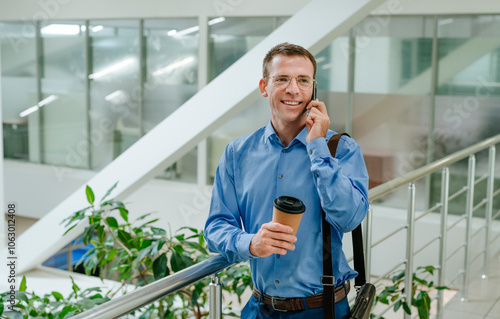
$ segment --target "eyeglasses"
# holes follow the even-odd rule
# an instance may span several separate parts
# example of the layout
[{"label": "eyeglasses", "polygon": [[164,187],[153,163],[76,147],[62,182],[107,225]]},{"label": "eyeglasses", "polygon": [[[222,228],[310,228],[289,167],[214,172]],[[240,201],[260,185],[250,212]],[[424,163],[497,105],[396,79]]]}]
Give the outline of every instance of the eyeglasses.
[{"label": "eyeglasses", "polygon": [[283,89],[287,88],[291,82],[291,79],[294,78],[296,79],[296,83],[300,90],[306,90],[310,88],[313,84],[316,81],[314,80],[308,76],[302,75],[295,76],[283,75],[277,75],[272,77],[273,84],[277,87]]}]

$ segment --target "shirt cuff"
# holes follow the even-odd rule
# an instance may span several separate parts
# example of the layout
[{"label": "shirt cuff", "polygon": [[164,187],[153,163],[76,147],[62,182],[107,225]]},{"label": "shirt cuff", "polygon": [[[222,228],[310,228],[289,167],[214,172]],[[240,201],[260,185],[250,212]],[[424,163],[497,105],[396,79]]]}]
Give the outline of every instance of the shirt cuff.
[{"label": "shirt cuff", "polygon": [[308,154],[310,158],[311,162],[313,162],[319,159],[322,159],[330,157],[331,155],[326,141],[325,138],[316,138],[308,143],[306,147],[307,149]]},{"label": "shirt cuff", "polygon": [[244,259],[242,260],[247,260],[253,258],[257,258],[257,257],[251,254],[249,249],[250,245],[252,239],[255,234],[253,234],[243,233],[242,235],[241,233],[239,240],[237,241],[237,245],[238,255]]}]

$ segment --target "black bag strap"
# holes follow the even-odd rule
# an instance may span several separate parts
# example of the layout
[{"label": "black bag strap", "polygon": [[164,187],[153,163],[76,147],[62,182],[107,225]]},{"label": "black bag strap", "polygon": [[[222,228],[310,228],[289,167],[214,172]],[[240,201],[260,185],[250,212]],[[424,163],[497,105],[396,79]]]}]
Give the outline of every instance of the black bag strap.
[{"label": "black bag strap", "polygon": [[330,224],[326,220],[326,214],[323,209],[322,214],[322,222],[323,244],[323,275],[321,278],[321,284],[323,285],[324,289],[323,293],[324,297],[323,301],[324,313],[324,319],[335,319],[335,293],[334,291],[335,279],[333,275],[332,252],[331,241],[331,233]]},{"label": "black bag strap", "polygon": [[[330,225],[326,220],[326,213],[322,210],[323,254],[323,275],[321,279],[322,284],[324,287],[324,319],[335,319],[335,303],[334,286],[335,282],[333,274],[331,239],[331,234]],[[352,232],[354,268],[358,273],[358,275],[355,279],[355,286],[360,287],[366,283],[366,277],[364,259],[362,235],[362,230],[361,225],[358,225]],[[333,135],[328,142],[328,147],[332,156],[334,158],[340,138],[344,135],[349,136],[347,133]]]}]

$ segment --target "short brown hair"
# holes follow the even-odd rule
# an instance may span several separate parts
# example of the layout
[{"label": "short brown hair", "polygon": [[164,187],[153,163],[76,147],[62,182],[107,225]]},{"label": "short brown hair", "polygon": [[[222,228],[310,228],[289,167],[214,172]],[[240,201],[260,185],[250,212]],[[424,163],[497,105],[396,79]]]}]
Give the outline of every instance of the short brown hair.
[{"label": "short brown hair", "polygon": [[263,63],[263,78],[266,79],[269,77],[269,66],[272,60],[276,55],[293,56],[302,56],[308,59],[312,62],[314,70],[313,77],[314,79],[316,73],[317,65],[316,61],[313,55],[307,50],[301,46],[285,42],[277,45],[270,49],[264,58]]}]

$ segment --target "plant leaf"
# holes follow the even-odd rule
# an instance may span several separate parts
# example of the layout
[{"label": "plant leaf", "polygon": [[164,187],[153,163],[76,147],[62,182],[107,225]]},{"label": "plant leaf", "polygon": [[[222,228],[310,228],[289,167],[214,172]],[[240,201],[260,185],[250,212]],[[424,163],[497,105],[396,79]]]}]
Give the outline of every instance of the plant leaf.
[{"label": "plant leaf", "polygon": [[403,301],[399,300],[394,304],[394,312],[397,312],[400,308],[402,306],[402,302]]},{"label": "plant leaf", "polygon": [[402,304],[404,310],[407,314],[411,314],[411,310],[407,302],[405,301],[403,301]]},{"label": "plant leaf", "polygon": [[72,276],[70,276],[72,283],[72,289],[75,294],[75,299],[77,295],[77,293],[80,289],[76,283],[75,282]]},{"label": "plant leaf", "polygon": [[127,222],[128,222],[128,210],[124,208],[120,207],[118,209],[122,218]]},{"label": "plant leaf", "polygon": [[108,217],[107,216],[106,221],[109,226],[109,227],[114,228],[118,228],[118,224],[117,220],[113,217]]},{"label": "plant leaf", "polygon": [[26,291],[27,287],[26,282],[26,278],[24,275],[23,277],[20,284],[19,291],[24,291],[22,292]]},{"label": "plant leaf", "polygon": [[57,301],[63,300],[64,298],[59,292],[53,291],[51,294],[55,297]]},{"label": "plant leaf", "polygon": [[116,187],[118,183],[118,180],[107,192],[101,200],[101,203],[105,202],[104,201],[111,193]]},{"label": "plant leaf", "polygon": [[92,205],[93,205],[95,198],[94,194],[92,189],[87,185],[86,188],[86,194],[88,202]]},{"label": "plant leaf", "polygon": [[17,291],[19,292],[15,292],[15,298],[19,299],[18,300],[26,302],[26,304],[30,305],[29,304],[29,301],[26,293],[21,291]]},{"label": "plant leaf", "polygon": [[392,279],[393,283],[403,278],[404,276],[405,278],[405,270],[402,271],[398,274],[393,277]]},{"label": "plant leaf", "polygon": [[167,261],[168,263],[167,257],[165,253],[163,253],[157,258],[153,261],[153,272],[155,280],[161,279],[169,274],[169,271]]}]

